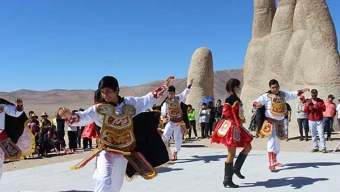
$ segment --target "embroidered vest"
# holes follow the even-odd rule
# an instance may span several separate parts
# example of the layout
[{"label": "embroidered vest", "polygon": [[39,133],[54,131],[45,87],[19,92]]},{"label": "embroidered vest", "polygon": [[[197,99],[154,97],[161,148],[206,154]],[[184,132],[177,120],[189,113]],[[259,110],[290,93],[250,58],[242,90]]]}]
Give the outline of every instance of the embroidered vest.
[{"label": "embroidered vest", "polygon": [[287,114],[287,110],[285,98],[285,94],[282,92],[278,92],[280,93],[276,95],[274,94],[270,94],[266,95],[271,99],[271,107],[270,112],[271,110],[272,115],[277,116],[285,116]]},{"label": "embroidered vest", "polygon": [[103,144],[104,149],[109,148],[126,152],[134,149],[136,141],[133,130],[133,120],[132,116],[136,114],[136,110],[134,106],[130,105],[125,105],[122,110],[123,114],[118,115],[115,113],[116,109],[115,107],[109,104],[102,104],[98,106],[97,111],[98,113],[103,115],[103,123],[101,132],[99,137],[102,145]]},{"label": "embroidered vest", "polygon": [[179,97],[177,96],[175,96],[173,101],[169,99],[165,101],[168,105],[168,114],[170,118],[170,121],[172,121],[176,123],[179,122],[183,121],[182,117],[183,113],[180,107]]}]

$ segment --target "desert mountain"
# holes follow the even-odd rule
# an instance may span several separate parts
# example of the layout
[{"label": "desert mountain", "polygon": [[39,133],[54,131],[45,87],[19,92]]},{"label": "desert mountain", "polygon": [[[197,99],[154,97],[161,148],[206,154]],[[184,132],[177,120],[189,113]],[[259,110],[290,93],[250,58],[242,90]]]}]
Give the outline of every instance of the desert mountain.
[{"label": "desert mountain", "polygon": [[[21,98],[24,102],[24,106],[26,113],[31,110],[35,111],[38,116],[40,116],[42,112],[46,111],[52,119],[56,110],[60,107],[64,106],[73,109],[86,108],[90,106],[93,102],[93,98],[94,90],[72,90],[56,89],[45,91],[36,91],[23,89],[18,91],[8,92],[0,92],[0,98],[3,98],[9,101],[13,102],[15,98]],[[226,70],[218,71],[214,72],[214,87],[215,99],[220,99],[223,101],[226,95],[225,86],[226,81],[231,78],[239,78],[243,83],[243,70],[241,67],[240,69]],[[163,80],[156,80],[143,85],[127,87],[122,85],[120,92],[120,96],[141,96],[152,90],[163,82]],[[172,84],[176,87],[176,92],[181,92],[186,86],[186,78],[182,79],[175,79]],[[162,100],[160,98],[160,103]]]}]

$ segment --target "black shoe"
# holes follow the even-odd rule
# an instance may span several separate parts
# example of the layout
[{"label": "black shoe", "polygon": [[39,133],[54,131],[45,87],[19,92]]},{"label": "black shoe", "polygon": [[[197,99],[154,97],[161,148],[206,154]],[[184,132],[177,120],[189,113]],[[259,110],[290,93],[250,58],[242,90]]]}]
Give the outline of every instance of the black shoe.
[{"label": "black shoe", "polygon": [[322,149],[322,153],[327,153],[326,149]]},{"label": "black shoe", "polygon": [[318,152],[320,150],[316,149],[314,149],[310,152]]},{"label": "black shoe", "polygon": [[308,137],[306,137],[305,141],[309,141]]},{"label": "black shoe", "polygon": [[303,141],[303,137],[300,137],[300,141]]}]

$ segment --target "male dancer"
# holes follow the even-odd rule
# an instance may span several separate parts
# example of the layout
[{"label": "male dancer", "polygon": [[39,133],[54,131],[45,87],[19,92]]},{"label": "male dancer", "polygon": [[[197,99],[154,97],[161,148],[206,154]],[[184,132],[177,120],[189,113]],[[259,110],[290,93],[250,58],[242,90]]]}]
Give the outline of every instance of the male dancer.
[{"label": "male dancer", "polygon": [[31,133],[28,127],[24,129],[27,118],[26,114],[23,111],[23,103],[21,99],[16,99],[14,104],[0,98],[0,180],[2,175],[3,170],[3,166],[4,160],[17,160],[24,156],[29,156],[33,151],[34,147],[34,143],[31,139]]},{"label": "male dancer", "polygon": [[163,140],[166,146],[168,143],[173,132],[174,132],[174,138],[175,144],[174,151],[172,155],[172,157],[170,157],[170,161],[174,161],[177,160],[177,155],[181,148],[182,142],[182,138],[183,134],[186,134],[186,127],[185,122],[184,122],[182,117],[183,113],[181,109],[180,103],[184,100],[189,93],[193,82],[193,79],[191,79],[190,83],[187,87],[181,94],[175,95],[175,91],[176,91],[174,86],[169,86],[168,91],[168,96],[163,104],[161,108],[162,118],[164,123],[165,122],[166,123],[163,135]]},{"label": "male dancer", "polygon": [[[119,87],[118,80],[111,76],[105,76],[99,81],[98,88],[101,93],[104,103],[94,105],[82,112],[76,112],[72,114],[68,108],[60,108],[58,112],[71,126],[78,126],[87,125],[95,122],[101,129],[99,143],[97,154],[96,167],[93,176],[95,180],[95,192],[119,192],[122,186],[125,172],[127,171],[127,163],[133,164],[135,169],[142,176],[147,179],[151,179],[157,175],[148,161],[146,156],[153,155],[153,161],[158,160],[158,163],[166,163],[168,156],[164,145],[161,145],[151,139],[147,141],[153,144],[154,149],[148,148],[148,153],[142,154],[135,152],[138,147],[145,147],[139,145],[136,130],[146,137],[151,134],[145,132],[146,129],[141,130],[137,129],[139,125],[135,123],[135,117],[139,116],[138,114],[144,111],[156,103],[157,99],[161,97],[166,90],[167,86],[174,77],[170,75],[163,85],[141,97],[121,97],[119,94]],[[159,147],[164,147],[164,153],[155,155],[152,150]],[[156,127],[155,130],[156,138],[162,144],[162,140],[156,132],[159,116],[155,120]],[[148,119],[142,118],[138,121],[151,121]],[[165,158],[165,162],[161,158]]]},{"label": "male dancer", "polygon": [[303,94],[305,92],[310,90],[308,89],[303,89],[291,92],[280,91],[279,81],[273,79],[269,81],[269,91],[263,94],[257,99],[253,103],[253,107],[262,108],[260,107],[265,106],[265,120],[262,126],[261,130],[259,134],[262,136],[268,136],[268,140],[267,147],[269,162],[269,169],[274,170],[276,166],[282,166],[282,164],[277,161],[277,155],[280,151],[280,140],[285,140],[285,131],[283,121],[284,117],[287,112],[286,101],[294,99]]}]

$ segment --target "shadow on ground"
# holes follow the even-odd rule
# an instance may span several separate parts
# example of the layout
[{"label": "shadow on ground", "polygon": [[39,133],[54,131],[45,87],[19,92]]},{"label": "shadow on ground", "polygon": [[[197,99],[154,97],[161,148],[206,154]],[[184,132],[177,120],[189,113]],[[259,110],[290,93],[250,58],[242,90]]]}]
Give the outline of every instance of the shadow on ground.
[{"label": "shadow on ground", "polygon": [[294,189],[300,189],[305,186],[314,184],[315,183],[321,181],[326,181],[330,179],[326,178],[319,178],[299,177],[284,177],[286,178],[273,179],[269,179],[266,181],[261,181],[253,183],[243,183],[247,185],[248,186],[241,186],[242,188],[251,187],[255,187],[262,186],[266,188],[276,188],[286,186],[290,186]]},{"label": "shadow on ground", "polygon": [[297,169],[312,168],[317,168],[329,166],[336,166],[340,165],[340,163],[334,162],[313,162],[311,163],[292,163],[284,164],[284,167],[277,169],[276,169],[271,172],[278,172],[288,170]]},{"label": "shadow on ground", "polygon": [[[205,163],[207,163],[215,161],[220,161],[220,159],[226,159],[227,157],[227,153],[219,155],[204,156],[200,156],[198,155],[191,156],[191,158],[185,159],[181,159],[179,155],[179,159],[175,162],[176,164],[183,163],[193,162],[202,161]],[[261,154],[251,154],[248,156],[264,156]],[[234,157],[237,158],[237,155]],[[179,154],[180,156],[180,153]]]}]

